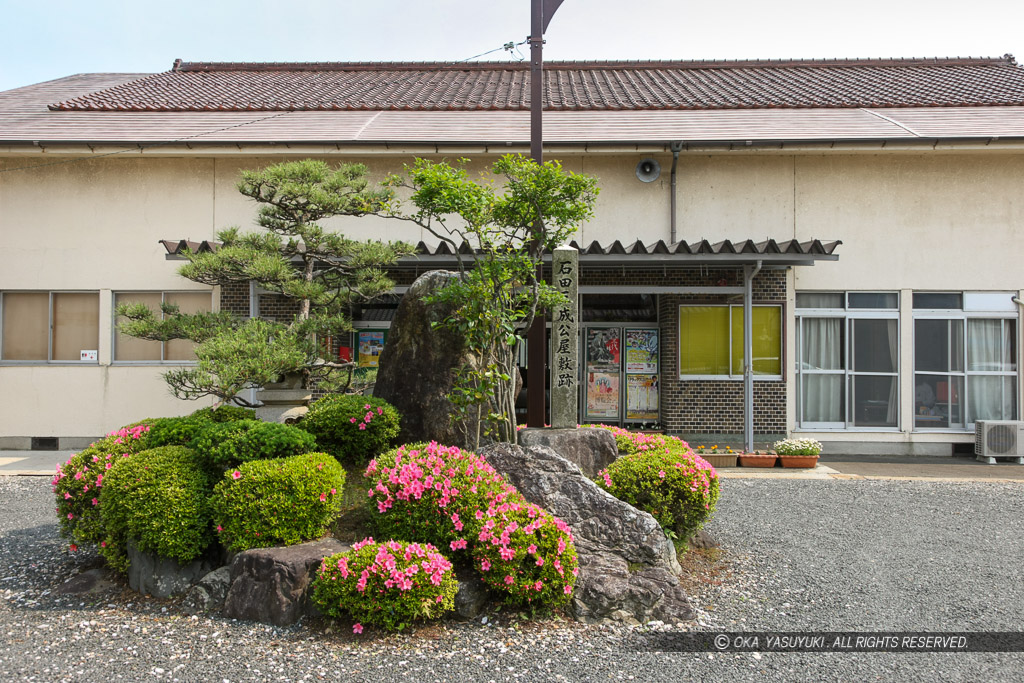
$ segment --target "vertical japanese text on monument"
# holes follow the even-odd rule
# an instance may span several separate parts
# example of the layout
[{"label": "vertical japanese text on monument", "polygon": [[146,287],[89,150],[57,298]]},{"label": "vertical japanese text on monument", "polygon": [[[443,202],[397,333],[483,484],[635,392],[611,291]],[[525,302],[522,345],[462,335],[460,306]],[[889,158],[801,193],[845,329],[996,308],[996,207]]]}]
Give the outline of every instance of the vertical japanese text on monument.
[{"label": "vertical japanese text on monument", "polygon": [[553,281],[556,288],[568,301],[556,307],[552,314],[551,405],[551,424],[555,427],[573,427],[577,424],[578,361],[578,251],[569,247],[561,247],[554,250],[553,259]]}]

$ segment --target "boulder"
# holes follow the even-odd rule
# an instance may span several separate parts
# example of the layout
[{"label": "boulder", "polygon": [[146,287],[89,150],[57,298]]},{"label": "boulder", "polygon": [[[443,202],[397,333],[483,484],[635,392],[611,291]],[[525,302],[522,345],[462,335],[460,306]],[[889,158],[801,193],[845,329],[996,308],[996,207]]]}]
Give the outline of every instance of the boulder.
[{"label": "boulder", "polygon": [[74,576],[55,589],[53,593],[64,595],[94,595],[118,588],[109,569],[101,567],[91,569]]},{"label": "boulder", "polygon": [[576,428],[572,429],[525,429],[519,432],[518,441],[523,447],[546,446],[562,457],[577,465],[588,478],[596,478],[598,473],[617,459],[618,453],[615,438],[609,430],[598,428]]},{"label": "boulder", "polygon": [[471,567],[460,566],[456,568],[456,574],[458,581],[458,591],[455,597],[454,610],[458,617],[469,620],[474,619],[482,613],[490,599],[490,592],[488,587]]},{"label": "boulder", "polygon": [[494,444],[481,449],[481,454],[520,491],[527,500],[543,507],[566,522],[573,530],[580,568],[571,608],[577,619],[589,623],[612,620],[639,624],[654,619],[675,622],[691,618],[693,613],[677,577],[681,571],[673,545],[654,518],[605,492],[584,475],[578,466],[544,446],[526,447],[504,444]]},{"label": "boulder", "polygon": [[242,552],[235,556],[230,567],[230,584],[224,604],[223,616],[284,626],[295,623],[307,609],[307,591],[323,558],[331,555],[349,550],[350,546],[332,538],[324,538],[318,540],[291,546],[253,549]]},{"label": "boulder", "polygon": [[379,358],[374,395],[394,405],[402,416],[398,442],[433,441],[450,445],[464,445],[465,439],[460,429],[452,425],[449,418],[453,408],[447,396],[453,385],[457,369],[465,359],[465,342],[461,337],[443,326],[434,326],[450,316],[451,307],[429,303],[425,300],[459,277],[457,273],[446,271],[430,271],[417,278],[402,298],[391,326],[387,342]]},{"label": "boulder", "polygon": [[190,614],[203,613],[219,609],[224,604],[231,582],[231,566],[223,566],[207,574],[195,585],[190,588],[182,604],[183,609]]},{"label": "boulder", "polygon": [[140,593],[159,598],[165,598],[184,593],[197,581],[217,566],[219,549],[206,554],[185,565],[179,563],[173,559],[159,556],[138,550],[130,540],[128,546],[128,555],[130,564],[128,570],[128,582],[130,587]]}]

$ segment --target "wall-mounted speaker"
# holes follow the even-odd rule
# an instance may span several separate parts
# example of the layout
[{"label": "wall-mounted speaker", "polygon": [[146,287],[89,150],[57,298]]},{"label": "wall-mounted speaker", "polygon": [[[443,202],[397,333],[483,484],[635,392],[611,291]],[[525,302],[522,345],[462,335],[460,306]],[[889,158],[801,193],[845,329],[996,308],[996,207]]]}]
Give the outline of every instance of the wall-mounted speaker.
[{"label": "wall-mounted speaker", "polygon": [[657,180],[660,175],[660,165],[655,159],[645,158],[638,163],[635,170],[636,176],[641,182],[649,183]]}]

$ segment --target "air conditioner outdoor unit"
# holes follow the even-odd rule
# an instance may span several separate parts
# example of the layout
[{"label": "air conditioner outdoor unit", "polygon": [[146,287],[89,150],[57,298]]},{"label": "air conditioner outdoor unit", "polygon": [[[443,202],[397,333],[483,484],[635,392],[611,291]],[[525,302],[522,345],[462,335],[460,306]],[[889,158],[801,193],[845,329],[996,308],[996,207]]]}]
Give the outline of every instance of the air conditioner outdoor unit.
[{"label": "air conditioner outdoor unit", "polygon": [[1016,421],[976,421],[975,426],[975,452],[977,460],[991,464],[995,464],[995,458],[1012,458],[1019,464],[1024,464],[1024,422]]}]

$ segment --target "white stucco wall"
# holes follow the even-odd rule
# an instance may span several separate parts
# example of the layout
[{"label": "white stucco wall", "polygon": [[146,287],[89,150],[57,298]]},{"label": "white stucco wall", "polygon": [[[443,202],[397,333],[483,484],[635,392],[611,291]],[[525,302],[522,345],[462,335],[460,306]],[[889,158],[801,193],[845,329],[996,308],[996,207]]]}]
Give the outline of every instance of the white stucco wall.
[{"label": "white stucco wall", "polygon": [[[791,290],[1019,290],[1024,201],[1019,184],[1024,174],[1024,154],[1004,152],[879,151],[684,151],[678,166],[677,239],[841,239],[840,260],[797,269],[791,276]],[[169,150],[147,157],[121,155],[0,174],[0,290],[85,290],[101,292],[100,364],[88,366],[0,366],[0,436],[92,436],[142,417],[190,412],[198,405],[174,400],[158,377],[161,367],[110,366],[110,310],[113,291],[201,289],[176,275],[157,240],[166,238],[213,239],[217,230],[233,225],[251,227],[256,205],[235,191],[239,170],[304,156],[278,148],[267,152],[175,157]],[[568,169],[598,176],[601,189],[595,218],[576,238],[580,243],[669,239],[670,154],[635,151],[582,155],[576,151],[557,155]],[[333,224],[354,236],[434,242],[432,238],[410,224],[374,218],[336,220]],[[366,162],[375,181],[413,160],[412,153],[368,153],[345,156],[338,152],[328,159]],[[654,156],[662,166],[661,178],[645,185],[634,178],[634,166],[645,156]],[[0,158],[0,168],[61,160],[26,156]],[[787,311],[787,366],[793,372],[792,301]],[[469,168],[472,175],[484,170],[493,156],[476,155]],[[472,155],[456,151],[433,159]],[[912,380],[905,367],[903,385]]]}]

